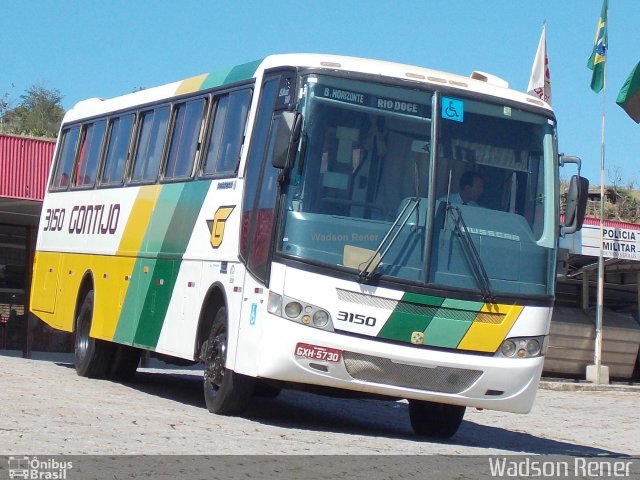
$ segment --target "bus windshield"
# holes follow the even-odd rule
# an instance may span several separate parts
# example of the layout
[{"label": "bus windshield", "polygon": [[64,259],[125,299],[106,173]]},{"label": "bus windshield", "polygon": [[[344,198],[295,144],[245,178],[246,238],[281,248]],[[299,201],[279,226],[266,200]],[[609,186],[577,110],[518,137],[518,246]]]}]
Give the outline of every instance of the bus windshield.
[{"label": "bus windshield", "polygon": [[[389,280],[476,291],[482,290],[473,266],[479,263],[494,294],[519,294],[545,296],[553,294],[557,208],[554,199],[556,184],[553,163],[555,156],[555,122],[547,117],[503,105],[444,95],[435,97],[433,92],[320,75],[304,77],[300,109],[304,119],[299,153],[283,187],[285,203],[277,249],[284,256]],[[469,247],[477,252],[470,257]]]}]

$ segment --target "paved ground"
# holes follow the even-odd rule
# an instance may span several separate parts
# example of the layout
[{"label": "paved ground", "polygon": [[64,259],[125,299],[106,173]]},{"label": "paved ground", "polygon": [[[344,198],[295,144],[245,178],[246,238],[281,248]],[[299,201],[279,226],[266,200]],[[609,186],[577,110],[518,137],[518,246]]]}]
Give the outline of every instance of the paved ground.
[{"label": "paved ground", "polygon": [[0,354],[0,455],[35,454],[211,454],[461,454],[468,455],[539,454],[587,456],[640,454],[640,392],[539,391],[533,410],[529,416],[469,409],[458,433],[448,442],[422,441],[413,436],[405,403],[327,398],[299,392],[283,392],[277,399],[259,399],[242,419],[209,415],[202,398],[200,373],[192,370],[140,369],[133,383],[121,384],[78,377],[67,356],[56,360],[26,360]]}]

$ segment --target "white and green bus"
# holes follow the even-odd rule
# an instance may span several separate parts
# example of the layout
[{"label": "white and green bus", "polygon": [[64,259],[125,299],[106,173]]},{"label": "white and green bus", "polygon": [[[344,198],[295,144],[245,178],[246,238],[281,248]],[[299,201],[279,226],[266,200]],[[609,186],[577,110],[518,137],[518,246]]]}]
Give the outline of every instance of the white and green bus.
[{"label": "white and green bus", "polygon": [[[61,129],[40,222],[33,275],[31,311],[49,325],[75,334],[75,367],[81,376],[128,379],[136,372],[142,350],[180,361],[203,362],[205,402],[212,413],[241,414],[257,391],[276,393],[284,386],[408,399],[411,424],[419,435],[446,437],[455,434],[467,406],[523,413],[531,409],[543,365],[553,301],[559,233],[579,229],[583,213],[584,179],[574,176],[566,225],[559,226],[558,167],[567,159],[557,153],[556,118],[547,103],[508,88],[504,81],[480,72],[464,77],[401,64],[338,56],[296,54],[270,56],[260,61],[107,100],[83,100],[66,113]],[[481,183],[472,201],[464,202],[465,177]]]}]

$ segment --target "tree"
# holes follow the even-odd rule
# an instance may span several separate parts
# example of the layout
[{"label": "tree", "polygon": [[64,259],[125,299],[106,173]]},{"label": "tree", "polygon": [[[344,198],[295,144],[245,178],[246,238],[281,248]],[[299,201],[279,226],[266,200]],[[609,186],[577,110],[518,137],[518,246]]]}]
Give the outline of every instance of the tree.
[{"label": "tree", "polygon": [[605,205],[606,217],[610,219],[635,223],[637,222],[640,214],[640,206],[633,190],[636,182],[634,178],[629,179],[625,179],[619,166],[615,166],[609,168],[608,172],[609,180],[611,184],[609,188],[612,192],[613,201],[609,205]]},{"label": "tree", "polygon": [[11,102],[9,98],[9,94],[8,93],[4,93],[0,98],[0,132],[5,130],[4,129],[4,117],[6,112],[10,110]]},{"label": "tree", "polygon": [[6,111],[2,111],[2,120],[0,127],[4,131],[10,133],[35,136],[41,136],[55,138],[65,112],[61,105],[62,95],[57,89],[48,89],[42,85],[33,85],[27,89],[26,93],[20,96],[20,102],[17,107],[10,110],[6,95],[4,96],[2,106]]}]

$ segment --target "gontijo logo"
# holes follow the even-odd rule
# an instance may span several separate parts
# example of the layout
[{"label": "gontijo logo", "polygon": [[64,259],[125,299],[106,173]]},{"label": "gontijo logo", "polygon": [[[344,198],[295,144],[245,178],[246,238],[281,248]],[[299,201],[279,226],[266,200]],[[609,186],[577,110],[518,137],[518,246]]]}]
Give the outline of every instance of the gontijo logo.
[{"label": "gontijo logo", "polygon": [[226,220],[227,221],[234,209],[235,205],[230,206],[222,206],[217,209],[212,220],[207,221],[211,234],[210,242],[213,248],[215,249],[219,248],[223,240]]}]

